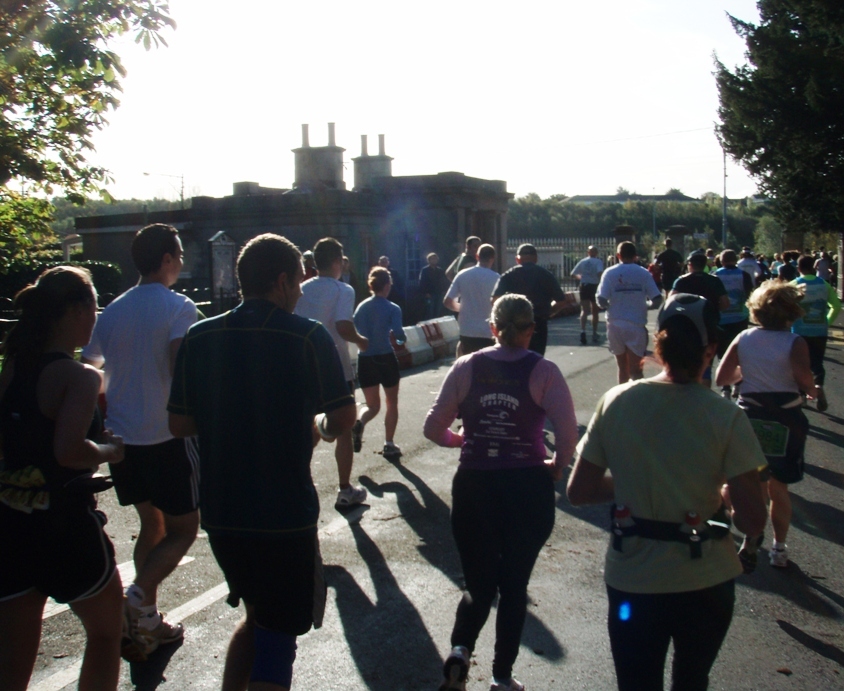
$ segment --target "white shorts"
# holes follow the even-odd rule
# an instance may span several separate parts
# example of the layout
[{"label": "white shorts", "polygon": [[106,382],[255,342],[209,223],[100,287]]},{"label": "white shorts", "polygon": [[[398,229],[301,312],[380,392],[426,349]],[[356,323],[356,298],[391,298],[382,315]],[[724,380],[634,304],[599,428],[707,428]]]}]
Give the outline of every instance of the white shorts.
[{"label": "white shorts", "polygon": [[636,325],[625,321],[607,322],[607,332],[608,344],[610,352],[615,355],[622,355],[628,349],[637,356],[643,357],[646,351],[648,342],[648,333],[646,327],[641,325]]}]

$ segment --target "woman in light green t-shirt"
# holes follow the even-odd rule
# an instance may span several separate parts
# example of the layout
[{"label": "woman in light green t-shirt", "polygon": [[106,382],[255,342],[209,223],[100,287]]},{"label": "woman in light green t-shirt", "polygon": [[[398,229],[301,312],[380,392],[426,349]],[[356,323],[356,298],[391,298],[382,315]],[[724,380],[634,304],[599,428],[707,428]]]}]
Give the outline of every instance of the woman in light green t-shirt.
[{"label": "woman in light green t-shirt", "polygon": [[[674,644],[673,678],[687,688],[706,688],[710,671],[731,622],[734,600],[734,578],[742,572],[733,542],[725,528],[706,527],[703,522],[721,509],[721,485],[727,481],[733,504],[732,521],[749,535],[760,535],[765,522],[765,507],[759,487],[757,468],[766,461],[744,412],[699,383],[703,372],[711,362],[717,347],[718,310],[702,297],[685,294],[672,295],[660,312],[654,349],[664,368],[656,377],[614,387],[602,398],[577,450],[576,461],[566,491],[574,505],[615,501],[618,509],[613,538],[607,551],[605,573],[609,604],[608,626],[619,689],[662,690],[665,660],[670,641]],[[688,539],[692,525],[706,534],[703,541]]]}]

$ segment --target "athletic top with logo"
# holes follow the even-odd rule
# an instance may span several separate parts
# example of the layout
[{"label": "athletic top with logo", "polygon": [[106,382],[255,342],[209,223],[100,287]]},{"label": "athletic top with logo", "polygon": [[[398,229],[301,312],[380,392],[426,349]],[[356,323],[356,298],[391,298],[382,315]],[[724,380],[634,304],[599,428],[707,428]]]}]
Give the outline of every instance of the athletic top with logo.
[{"label": "athletic top with logo", "polygon": [[544,430],[545,412],[532,398],[529,384],[530,374],[542,357],[533,351],[513,362],[496,360],[480,351],[472,361],[472,384],[468,394],[459,406],[464,428],[464,441],[460,457],[461,467],[471,469],[493,469],[516,468],[543,465],[545,458]]},{"label": "athletic top with logo", "polygon": [[170,341],[182,338],[197,318],[196,305],[187,297],[173,292],[160,283],[139,284],[116,298],[99,316],[90,342],[82,351],[83,357],[98,365],[103,364],[105,393],[107,404],[107,425],[129,445],[152,445],[173,439],[169,429],[166,406],[171,384],[170,367]]},{"label": "athletic top with logo", "polygon": [[781,392],[799,392],[799,388],[793,376],[790,357],[794,342],[799,336],[789,331],[773,330],[754,327],[740,333],[736,338],[742,377],[741,390],[742,394]]},{"label": "athletic top with logo", "polygon": [[647,300],[656,298],[661,295],[652,276],[647,270],[635,263],[621,263],[607,269],[603,274],[597,292],[597,297],[606,299],[610,302],[607,311],[607,322],[625,321],[638,326],[644,326],[647,321]]},{"label": "athletic top with logo", "polygon": [[250,299],[223,315],[200,322],[189,329],[178,355],[167,411],[194,417],[198,431],[200,458],[200,504],[203,529],[215,534],[237,534],[269,538],[315,526],[319,515],[319,501],[310,473],[313,419],[318,412],[329,412],[354,403],[333,341],[324,326],[315,321],[294,315],[263,299]]},{"label": "athletic top with logo", "polygon": [[716,277],[720,279],[725,287],[730,303],[728,308],[721,311],[720,324],[730,324],[748,320],[749,313],[745,303],[753,289],[753,282],[749,274],[736,267],[722,267],[715,272]]},{"label": "athletic top with logo", "polygon": [[600,275],[603,271],[604,267],[602,261],[596,257],[587,257],[579,261],[571,271],[572,276],[580,275],[581,284],[586,285],[597,285],[600,280]]},{"label": "athletic top with logo", "polygon": [[336,328],[336,322],[343,321],[353,322],[355,294],[352,287],[334,278],[317,276],[306,281],[301,285],[302,294],[295,308],[295,314],[318,321],[324,325],[335,342],[347,381],[353,380],[354,376],[347,341],[341,337]]},{"label": "athletic top with logo", "polygon": [[828,324],[835,319],[841,308],[841,304],[834,287],[816,275],[807,274],[799,277],[793,283],[798,286],[805,285],[805,295],[800,304],[804,311],[804,315],[792,324],[792,331],[803,336],[812,337],[823,337],[828,335]]},{"label": "athletic top with logo", "polygon": [[446,298],[459,299],[460,303],[460,310],[457,317],[461,336],[480,338],[492,338],[489,323],[491,308],[491,296],[499,277],[498,273],[488,268],[477,265],[459,272],[447,291]]}]

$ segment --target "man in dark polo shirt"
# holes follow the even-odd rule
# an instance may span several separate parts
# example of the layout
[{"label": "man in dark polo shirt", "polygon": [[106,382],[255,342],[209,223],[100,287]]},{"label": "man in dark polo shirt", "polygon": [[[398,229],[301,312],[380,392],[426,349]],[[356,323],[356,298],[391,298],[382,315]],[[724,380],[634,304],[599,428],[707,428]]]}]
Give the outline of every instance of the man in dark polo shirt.
[{"label": "man in dark polo shirt", "polygon": [[663,288],[667,297],[670,293],[675,280],[681,275],[683,266],[683,259],[681,254],[672,247],[673,242],[671,238],[666,238],[665,243],[665,250],[656,257],[656,261],[660,266],[662,270]]},{"label": "man in dark polo shirt", "polygon": [[534,246],[529,244],[523,244],[518,248],[516,259],[517,265],[502,274],[493,291],[492,301],[504,294],[524,294],[533,304],[536,327],[528,349],[544,355],[547,343],[547,321],[565,308],[565,296],[556,278],[548,271],[537,264],[537,252]]},{"label": "man in dark polo shirt", "polygon": [[[720,311],[729,308],[730,304],[726,289],[722,281],[713,274],[707,273],[708,260],[702,249],[689,255],[687,263],[690,272],[676,279],[670,294],[683,293],[701,296],[706,299]],[[702,377],[703,386],[711,387],[711,365],[706,368]]]},{"label": "man in dark polo shirt", "polygon": [[237,273],[244,301],[230,312],[198,323],[187,333],[178,353],[168,408],[171,432],[177,437],[198,434],[200,451],[200,497],[202,526],[230,588],[229,603],[235,606],[243,598],[247,617],[238,624],[228,649],[222,687],[289,689],[297,636],[321,625],[325,594],[317,536],[319,502],[309,468],[316,434],[331,440],[352,427],[356,413],[334,342],[322,324],[293,314],[304,273],[300,251],[284,237],[266,233],[245,244],[237,260]]}]

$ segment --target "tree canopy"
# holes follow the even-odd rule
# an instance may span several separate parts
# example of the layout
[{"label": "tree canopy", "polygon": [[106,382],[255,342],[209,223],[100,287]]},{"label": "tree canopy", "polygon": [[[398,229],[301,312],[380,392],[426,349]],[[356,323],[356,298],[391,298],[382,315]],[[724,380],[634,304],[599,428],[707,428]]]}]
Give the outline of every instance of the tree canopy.
[{"label": "tree canopy", "polygon": [[107,48],[109,41],[130,31],[147,48],[165,42],[159,31],[176,25],[168,15],[169,6],[164,0],[3,0],[0,4],[0,193],[5,193],[6,184],[15,181],[26,184],[28,189],[50,192],[57,186],[72,198],[80,198],[85,192],[100,191],[107,178],[107,171],[87,163],[86,153],[92,149],[91,134],[107,124],[106,113],[119,105],[120,77],[126,75],[119,56]]},{"label": "tree canopy", "polygon": [[730,16],[734,29],[746,41],[748,63],[731,71],[716,59],[716,77],[720,98],[718,134],[726,151],[758,180],[761,191],[775,199],[778,217],[790,227],[816,231],[841,228],[844,220],[844,52],[844,4],[837,0],[758,0],[761,22],[757,25]]}]

